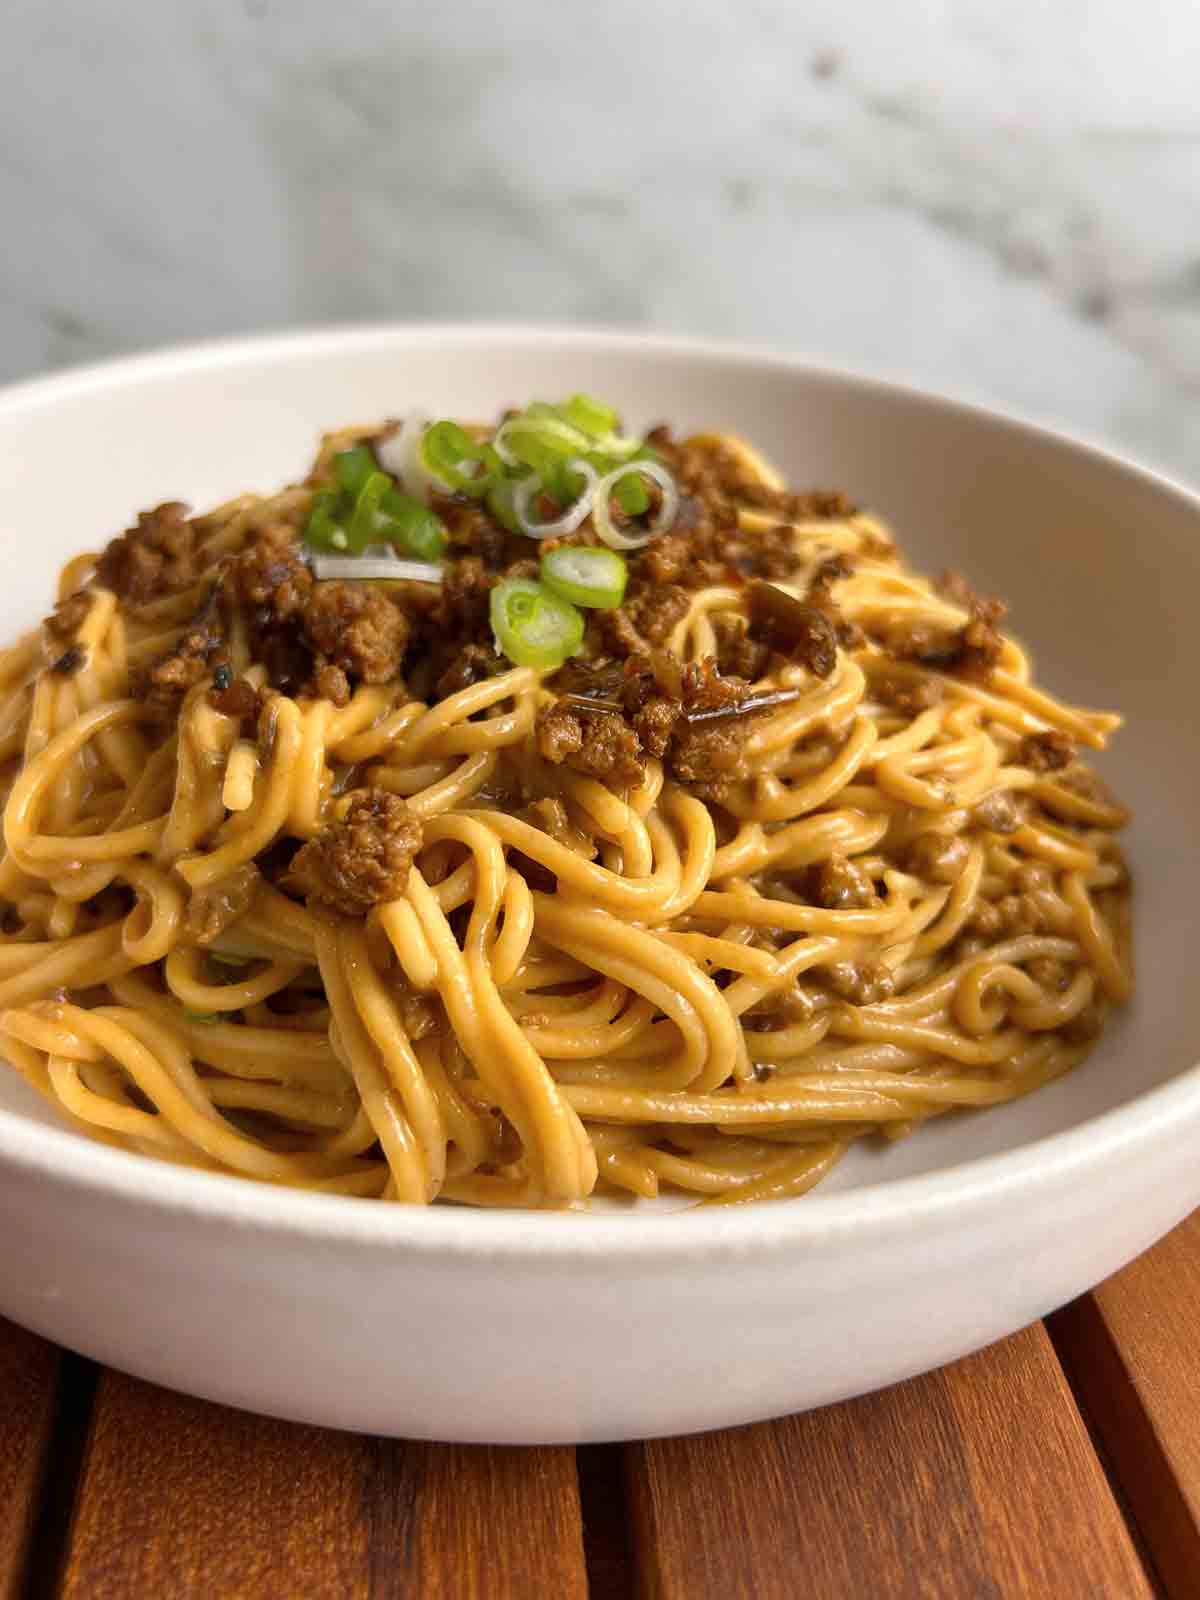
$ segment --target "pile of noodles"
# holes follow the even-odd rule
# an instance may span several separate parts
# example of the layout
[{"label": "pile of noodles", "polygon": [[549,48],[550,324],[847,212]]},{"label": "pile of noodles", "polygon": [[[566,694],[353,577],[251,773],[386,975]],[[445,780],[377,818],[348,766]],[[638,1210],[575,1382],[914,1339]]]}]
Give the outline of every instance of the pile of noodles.
[{"label": "pile of noodles", "polygon": [[[147,725],[130,676],[174,643],[212,578],[133,611],[97,587],[76,637],[82,663],[72,676],[53,671],[37,631],[0,657],[0,754],[7,775],[0,894],[8,909],[0,950],[0,1022],[5,1057],[76,1127],[112,1145],[179,1163],[310,1190],[403,1201],[556,1208],[582,1201],[597,1187],[651,1197],[664,1185],[716,1204],[797,1195],[812,1187],[863,1136],[904,1137],[933,1115],[1012,1100],[1068,1072],[1087,1054],[1109,1007],[1129,995],[1128,878],[1114,837],[1127,815],[1098,787],[1020,764],[1022,739],[1051,729],[1098,750],[1119,719],[1063,705],[1033,685],[1028,657],[1010,638],[986,687],[945,673],[939,702],[908,717],[872,695],[880,671],[928,677],[933,668],[897,665],[871,644],[841,650],[827,680],[793,664],[755,687],[800,689],[799,698],[755,718],[746,749],[753,774],[716,809],[649,766],[645,783],[625,796],[562,768],[552,788],[599,847],[594,860],[487,798],[510,760],[530,771],[531,726],[547,692],[535,670],[515,667],[429,706],[397,686],[359,687],[347,705],[279,695],[257,743],[193,689],[168,737]],[[307,840],[364,784],[404,795],[425,834],[403,896],[354,919],[303,905],[265,879],[247,913],[207,951],[186,935],[187,903],[284,838]],[[836,553],[856,558],[837,595],[842,614],[877,637],[888,620],[960,626],[965,613],[893,557],[871,517],[796,524],[797,596],[818,563]],[[202,519],[210,568],[309,493],[297,487],[272,498],[242,497]],[[833,856],[851,859],[879,886],[875,905],[838,911],[809,903],[805,872]],[[699,589],[668,645],[685,662],[714,652],[714,616],[744,606],[737,587]],[[966,843],[954,881],[927,881],[904,867],[913,837],[931,832]],[[863,962],[888,969],[891,992],[864,1004],[844,998],[829,977]],[[1023,821],[1010,833],[989,831],[975,807],[1000,789],[1023,798]],[[61,575],[64,597],[89,579],[93,558],[80,555]],[[235,667],[260,684],[265,673],[235,640]],[[747,508],[740,519],[750,530],[779,520]]]}]

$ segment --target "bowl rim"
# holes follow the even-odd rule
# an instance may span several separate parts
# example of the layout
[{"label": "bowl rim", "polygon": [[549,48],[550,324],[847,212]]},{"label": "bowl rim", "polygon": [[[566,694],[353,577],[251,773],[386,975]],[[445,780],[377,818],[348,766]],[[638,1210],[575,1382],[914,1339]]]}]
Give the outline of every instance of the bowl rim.
[{"label": "bowl rim", "polygon": [[[952,1216],[957,1225],[1019,1195],[1028,1202],[1148,1148],[1190,1122],[1200,1132],[1200,1062],[1118,1107],[1000,1154],[975,1157],[918,1176],[880,1179],[855,1189],[748,1206],[629,1215],[390,1205],[285,1188],[183,1167],[89,1142],[85,1137],[0,1108],[0,1170],[7,1167],[73,1192],[138,1203],[162,1214],[285,1236],[432,1255],[592,1261],[599,1255],[656,1259],[765,1256],[782,1249],[885,1241]],[[90,394],[161,378],[395,345],[398,350],[512,345],[649,355],[680,364],[705,361],[837,382],[912,406],[959,415],[1072,452],[1096,468],[1115,469],[1174,499],[1200,519],[1200,497],[1164,472],[1087,437],[990,403],[841,364],[748,342],[541,323],[391,321],[317,326],[189,342],[66,369],[0,387],[0,420]]]}]

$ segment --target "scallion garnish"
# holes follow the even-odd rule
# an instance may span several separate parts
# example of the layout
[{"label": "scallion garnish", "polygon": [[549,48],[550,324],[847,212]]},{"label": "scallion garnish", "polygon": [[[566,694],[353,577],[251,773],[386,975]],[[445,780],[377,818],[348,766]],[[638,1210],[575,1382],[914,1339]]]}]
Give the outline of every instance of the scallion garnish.
[{"label": "scallion garnish", "polygon": [[309,516],[305,530],[305,541],[315,549],[335,551],[348,549],[348,539],[344,528],[338,518],[341,496],[335,490],[321,490],[314,494]]},{"label": "scallion garnish", "polygon": [[339,489],[347,495],[357,496],[371,476],[380,471],[372,451],[367,445],[360,445],[336,454],[333,461],[334,477]]},{"label": "scallion garnish", "polygon": [[540,558],[540,572],[542,583],[554,594],[575,605],[591,609],[612,609],[620,606],[624,597],[628,574],[626,561],[619,553],[606,547],[576,547],[564,546],[548,552]]},{"label": "scallion garnish", "polygon": [[441,420],[431,425],[424,434],[420,447],[423,463],[430,473],[452,491],[478,497],[483,495],[496,475],[496,468],[489,466],[485,449],[473,440],[459,424],[449,420]]},{"label": "scallion garnish", "polygon": [[583,617],[576,607],[533,579],[513,578],[502,581],[493,588],[490,601],[490,619],[497,648],[515,664],[545,670],[556,669],[581,646],[584,629]]},{"label": "scallion garnish", "polygon": [[[481,499],[492,517],[505,529],[537,540],[566,535],[590,522],[597,538],[612,549],[635,549],[668,529],[674,520],[680,497],[672,476],[656,453],[636,438],[619,433],[617,412],[589,395],[577,393],[559,405],[537,400],[502,423],[491,440],[483,443],[450,418],[430,422],[415,414],[376,447],[366,443],[338,453],[333,460],[334,487],[315,493],[304,537],[314,550],[349,559],[386,544],[422,562],[436,563],[446,551],[446,529],[429,505],[437,493]],[[601,598],[579,600],[584,606],[616,605],[614,584],[606,581],[594,590]]]},{"label": "scallion garnish", "polygon": [[575,393],[560,409],[566,420],[594,438],[603,438],[615,433],[618,420],[616,410],[583,393]]},{"label": "scallion garnish", "polygon": [[355,556],[374,545],[390,544],[423,561],[438,561],[445,550],[446,536],[442,522],[423,502],[401,492],[387,473],[381,471],[369,446],[361,445],[335,455],[332,468],[338,488],[321,490],[314,495],[304,537],[311,549]]},{"label": "scallion garnish", "polygon": [[[599,537],[614,549],[633,549],[641,547],[655,537],[667,531],[674,521],[679,502],[679,491],[672,476],[665,466],[655,461],[642,458],[625,462],[599,480],[593,492],[593,524]],[[623,510],[621,500],[622,486],[631,479],[650,504],[643,480],[656,483],[661,492],[660,504],[648,524],[619,528],[612,520],[611,503],[616,500],[618,507]]]},{"label": "scallion garnish", "polygon": [[[518,530],[527,536],[539,539],[564,536],[575,531],[587,517],[592,508],[591,494],[597,481],[596,472],[582,459],[572,458],[570,462],[555,470],[557,493],[551,492],[537,474],[517,480],[512,493],[512,506]],[[543,494],[557,504],[567,506],[557,517],[552,516],[539,520],[532,513]]]}]

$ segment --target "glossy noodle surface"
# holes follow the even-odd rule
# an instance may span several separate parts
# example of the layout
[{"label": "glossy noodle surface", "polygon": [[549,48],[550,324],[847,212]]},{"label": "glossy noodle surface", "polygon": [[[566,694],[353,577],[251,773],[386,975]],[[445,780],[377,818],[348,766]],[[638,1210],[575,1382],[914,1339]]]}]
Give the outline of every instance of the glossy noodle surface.
[{"label": "glossy noodle surface", "polygon": [[[63,571],[55,614],[0,657],[0,752],[5,778],[0,1005],[3,1054],[78,1130],[151,1157],[282,1185],[393,1201],[531,1207],[579,1206],[593,1193],[680,1191],[710,1205],[799,1195],[816,1185],[854,1141],[906,1138],[928,1118],[1024,1095],[1079,1065],[1130,986],[1129,885],[1117,838],[1127,814],[1085,763],[1118,726],[1118,717],[1062,704],[1034,682],[1028,655],[1001,627],[1003,609],[951,573],[934,582],[907,569],[883,523],[835,493],[792,493],[748,445],[728,435],[648,436],[659,474],[613,523],[631,539],[623,604],[585,610],[581,650],[557,668],[516,664],[496,651],[488,604],[498,580],[530,578],[551,545],[508,528],[476,495],[425,488],[445,535],[438,582],[317,577],[305,535],[338,457],[396,436],[379,427],[331,434],[306,481],[268,498],[248,495],[201,516],[173,503]],[[640,545],[670,482],[679,493],[668,527]],[[557,543],[597,547],[590,517]],[[563,509],[543,495],[543,522]]]}]

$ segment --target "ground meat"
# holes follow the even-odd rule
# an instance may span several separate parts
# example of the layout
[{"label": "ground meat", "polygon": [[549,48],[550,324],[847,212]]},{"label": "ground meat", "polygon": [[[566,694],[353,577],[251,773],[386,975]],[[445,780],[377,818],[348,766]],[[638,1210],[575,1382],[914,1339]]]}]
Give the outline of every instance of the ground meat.
[{"label": "ground meat", "polygon": [[187,516],[188,506],[172,500],[139,515],[137,525],[109,543],[97,562],[96,579],[102,587],[112,590],[129,605],[136,607],[162,596],[188,587],[196,581],[202,569],[196,546],[196,528]]},{"label": "ground meat", "polygon": [[383,683],[398,680],[411,631],[407,616],[390,594],[365,584],[342,582],[316,582],[295,541],[295,531],[283,523],[267,527],[225,567],[221,580],[222,603],[250,608],[255,652],[266,664],[272,684],[288,692],[314,692],[339,704],[346,704],[355,683]]},{"label": "ground meat", "polygon": [[881,963],[844,961],[835,963],[824,969],[821,976],[826,986],[836,995],[854,1005],[873,1005],[891,997],[895,989],[895,980],[891,970]]},{"label": "ground meat", "polygon": [[833,585],[851,575],[854,566],[853,559],[838,554],[822,562],[811,579],[806,598],[806,603],[827,616],[834,628],[838,642],[844,648],[855,648],[864,641],[865,636],[860,626],[843,615],[833,595]]},{"label": "ground meat", "polygon": [[489,630],[489,598],[493,581],[480,557],[469,556],[456,560],[446,561],[443,565],[439,601],[434,616],[438,630],[444,634],[469,639],[482,638]]},{"label": "ground meat", "polygon": [[647,443],[667,461],[681,486],[692,494],[709,499],[724,500],[777,512],[797,521],[846,517],[853,514],[855,508],[840,491],[813,490],[799,493],[785,489],[775,490],[765,486],[737,452],[716,441],[676,442],[667,426],[661,425],[647,434]]},{"label": "ground meat", "polygon": [[686,664],[681,672],[680,695],[686,713],[690,716],[733,709],[747,697],[748,685],[738,679],[723,677],[718,670],[715,658],[708,655],[700,661]]},{"label": "ground meat", "polygon": [[277,524],[266,528],[225,566],[222,575],[222,591],[229,601],[267,612],[262,622],[283,623],[298,617],[314,586],[313,574],[300,556],[293,529],[283,524]]},{"label": "ground meat", "polygon": [[835,629],[826,612],[800,602],[777,585],[766,582],[756,582],[750,588],[749,597],[752,637],[772,650],[807,667],[817,677],[828,678],[836,665],[837,641]]},{"label": "ground meat", "polygon": [[422,844],[422,826],[402,798],[382,789],[368,788],[353,795],[344,816],[323,829],[315,838],[305,843],[293,859],[285,880],[288,886],[349,916],[361,916],[377,903],[398,898],[403,893],[413,860]]},{"label": "ground meat", "polygon": [[518,542],[528,548],[528,541],[511,534],[497,523],[476,503],[467,503],[448,497],[434,497],[432,508],[446,526],[448,547],[451,560],[474,556],[488,570],[497,571],[513,559],[511,551]]},{"label": "ground meat", "polygon": [[1003,651],[1003,638],[992,622],[982,617],[974,617],[960,630],[951,667],[963,676],[979,682],[987,682]]},{"label": "ground meat", "polygon": [[934,582],[936,592],[951,603],[958,605],[969,612],[973,611],[980,598],[963,573],[953,569],[945,569]]},{"label": "ground meat", "polygon": [[1118,803],[1104,779],[1091,768],[1082,763],[1077,763],[1063,771],[1057,780],[1060,786],[1083,799],[1105,806],[1116,806]]},{"label": "ground meat", "polygon": [[44,627],[56,638],[62,640],[73,639],[86,617],[92,603],[92,595],[87,590],[80,590],[56,603],[54,612],[44,619]]},{"label": "ground meat", "polygon": [[953,884],[961,874],[969,855],[969,847],[965,840],[955,835],[928,832],[920,835],[910,844],[904,854],[904,866],[906,871],[929,882],[944,884]]},{"label": "ground meat", "polygon": [[954,603],[962,605],[971,612],[967,621],[959,627],[918,620],[903,620],[886,625],[877,637],[884,650],[898,660],[910,660],[960,674],[975,681],[986,682],[1002,654],[1003,639],[996,626],[1008,612],[1004,601],[980,598],[958,574],[944,574],[941,582],[950,586],[942,591]]},{"label": "ground meat", "polygon": [[630,656],[620,674],[607,665],[572,664],[559,673],[556,686],[568,687],[565,697],[541,712],[536,727],[538,746],[545,759],[565,763],[620,788],[641,780],[646,755],[662,758],[672,776],[706,798],[721,798],[731,781],[745,776],[742,750],[752,718],[737,716],[737,709],[750,693],[745,681],[720,674],[715,657],[685,665],[663,650]]},{"label": "ground meat", "polygon": [[750,637],[748,619],[732,613],[718,613],[711,619],[717,646],[717,662],[719,670],[724,674],[737,676],[749,681],[757,680],[766,673],[771,653],[769,646]]},{"label": "ground meat", "polygon": [[438,679],[435,688],[435,698],[439,700],[446,698],[488,678],[503,664],[502,658],[497,657],[495,650],[479,644],[467,644],[459,653]]},{"label": "ground meat", "polygon": [[942,595],[968,612],[969,619],[956,635],[951,667],[965,676],[985,682],[1002,654],[1003,640],[997,627],[1007,614],[1007,605],[999,599],[982,596],[976,592],[962,574],[948,570],[941,575],[935,586]]},{"label": "ground meat", "polygon": [[688,786],[700,797],[719,803],[726,798],[730,785],[746,776],[743,747],[753,719],[733,717],[694,725],[683,720],[673,738],[667,759],[668,769],[676,780]]},{"label": "ground meat", "polygon": [[876,903],[877,898],[873,881],[868,873],[858,864],[840,855],[835,855],[810,867],[806,875],[806,889],[808,897],[813,903],[826,909],[839,910],[868,907]]},{"label": "ground meat", "polygon": [[304,605],[303,624],[307,639],[326,661],[340,668],[361,683],[384,684],[398,679],[411,627],[404,613],[385,592],[370,585],[350,582],[329,582],[315,584]]},{"label": "ground meat", "polygon": [[993,941],[999,937],[1003,929],[1003,919],[996,902],[980,898],[972,908],[964,925],[974,933],[980,936],[984,942]]},{"label": "ground meat", "polygon": [[990,941],[1027,934],[1051,931],[1046,909],[1038,896],[1024,893],[1012,893],[995,900],[979,900],[973,908],[967,920],[967,927]]},{"label": "ground meat", "polygon": [[262,701],[261,693],[246,678],[233,676],[232,670],[226,661],[216,665],[213,671],[213,686],[209,693],[209,703],[222,714],[237,719],[244,727],[256,726]]},{"label": "ground meat", "polygon": [[241,920],[248,910],[262,879],[257,867],[251,862],[237,868],[228,876],[204,889],[193,891],[185,914],[184,929],[191,941],[203,945],[211,944],[224,930]]},{"label": "ground meat", "polygon": [[795,980],[782,992],[772,992],[741,1015],[742,1027],[752,1032],[769,1032],[782,1025],[801,1024],[810,1021],[816,1009],[816,1002],[812,994],[800,984],[799,980]]},{"label": "ground meat", "polygon": [[876,700],[910,718],[939,703],[944,695],[944,687],[940,680],[930,676],[910,674],[890,669],[872,675],[871,692]]},{"label": "ground meat", "polygon": [[348,674],[342,667],[327,663],[318,667],[313,675],[312,686],[317,696],[330,701],[337,707],[342,707],[349,703],[353,691]]},{"label": "ground meat", "polygon": [[1039,897],[1029,894],[1009,894],[996,901],[996,907],[1001,919],[1001,933],[1006,937],[1051,931],[1045,907]]},{"label": "ground meat", "polygon": [[794,575],[798,564],[796,533],[790,523],[780,523],[772,527],[750,534],[743,532],[734,545],[727,547],[727,557],[735,572],[744,578],[757,578],[767,580],[788,579]]},{"label": "ground meat", "polygon": [[624,604],[618,608],[592,613],[607,651],[620,657],[643,653],[655,646],[663,644],[676,626],[687,614],[691,602],[687,591],[676,585],[659,586],[641,582],[629,586]]},{"label": "ground meat", "polygon": [[72,676],[84,663],[86,659],[86,652],[79,646],[73,644],[52,662],[50,670],[61,676]]},{"label": "ground meat", "polygon": [[1069,765],[1076,755],[1073,741],[1065,734],[1057,730],[1051,730],[1046,732],[1030,735],[1023,739],[1017,754],[1017,762],[1038,773],[1045,773],[1059,770]]},{"label": "ground meat", "polygon": [[1022,819],[1019,808],[1011,790],[998,789],[985,796],[972,809],[972,821],[977,825],[997,834],[1011,834],[1020,827]]},{"label": "ground meat", "polygon": [[948,670],[957,661],[959,630],[942,625],[914,619],[903,619],[885,625],[876,636],[884,651],[898,661],[911,661]]},{"label": "ground meat", "polygon": [[693,559],[692,543],[683,534],[669,534],[651,542],[646,548],[641,564],[645,571],[655,583],[666,585],[679,583],[686,578],[689,565]]},{"label": "ground meat", "polygon": [[633,715],[630,720],[645,753],[659,759],[666,753],[681,713],[681,707],[679,702],[660,695],[652,695]]},{"label": "ground meat", "polygon": [[212,659],[223,646],[223,641],[204,627],[187,631],[171,650],[134,678],[133,690],[135,697],[145,702],[152,719],[166,723],[177,715],[180,704],[189,690],[208,676]]},{"label": "ground meat", "polygon": [[1021,892],[1032,893],[1044,893],[1053,889],[1055,885],[1055,874],[1052,868],[1040,862],[1032,861],[1025,863],[1018,868],[1015,877],[1016,888]]},{"label": "ground meat", "polygon": [[819,565],[810,582],[808,593],[808,603],[820,607],[833,604],[832,588],[834,584],[848,578],[854,570],[854,560],[844,555],[836,555],[826,559]]},{"label": "ground meat", "polygon": [[634,787],[644,779],[645,771],[639,737],[621,715],[608,711],[590,712],[559,699],[543,708],[536,719],[534,733],[537,748],[542,757],[553,764],[565,764],[574,770],[599,779],[614,788]]}]

